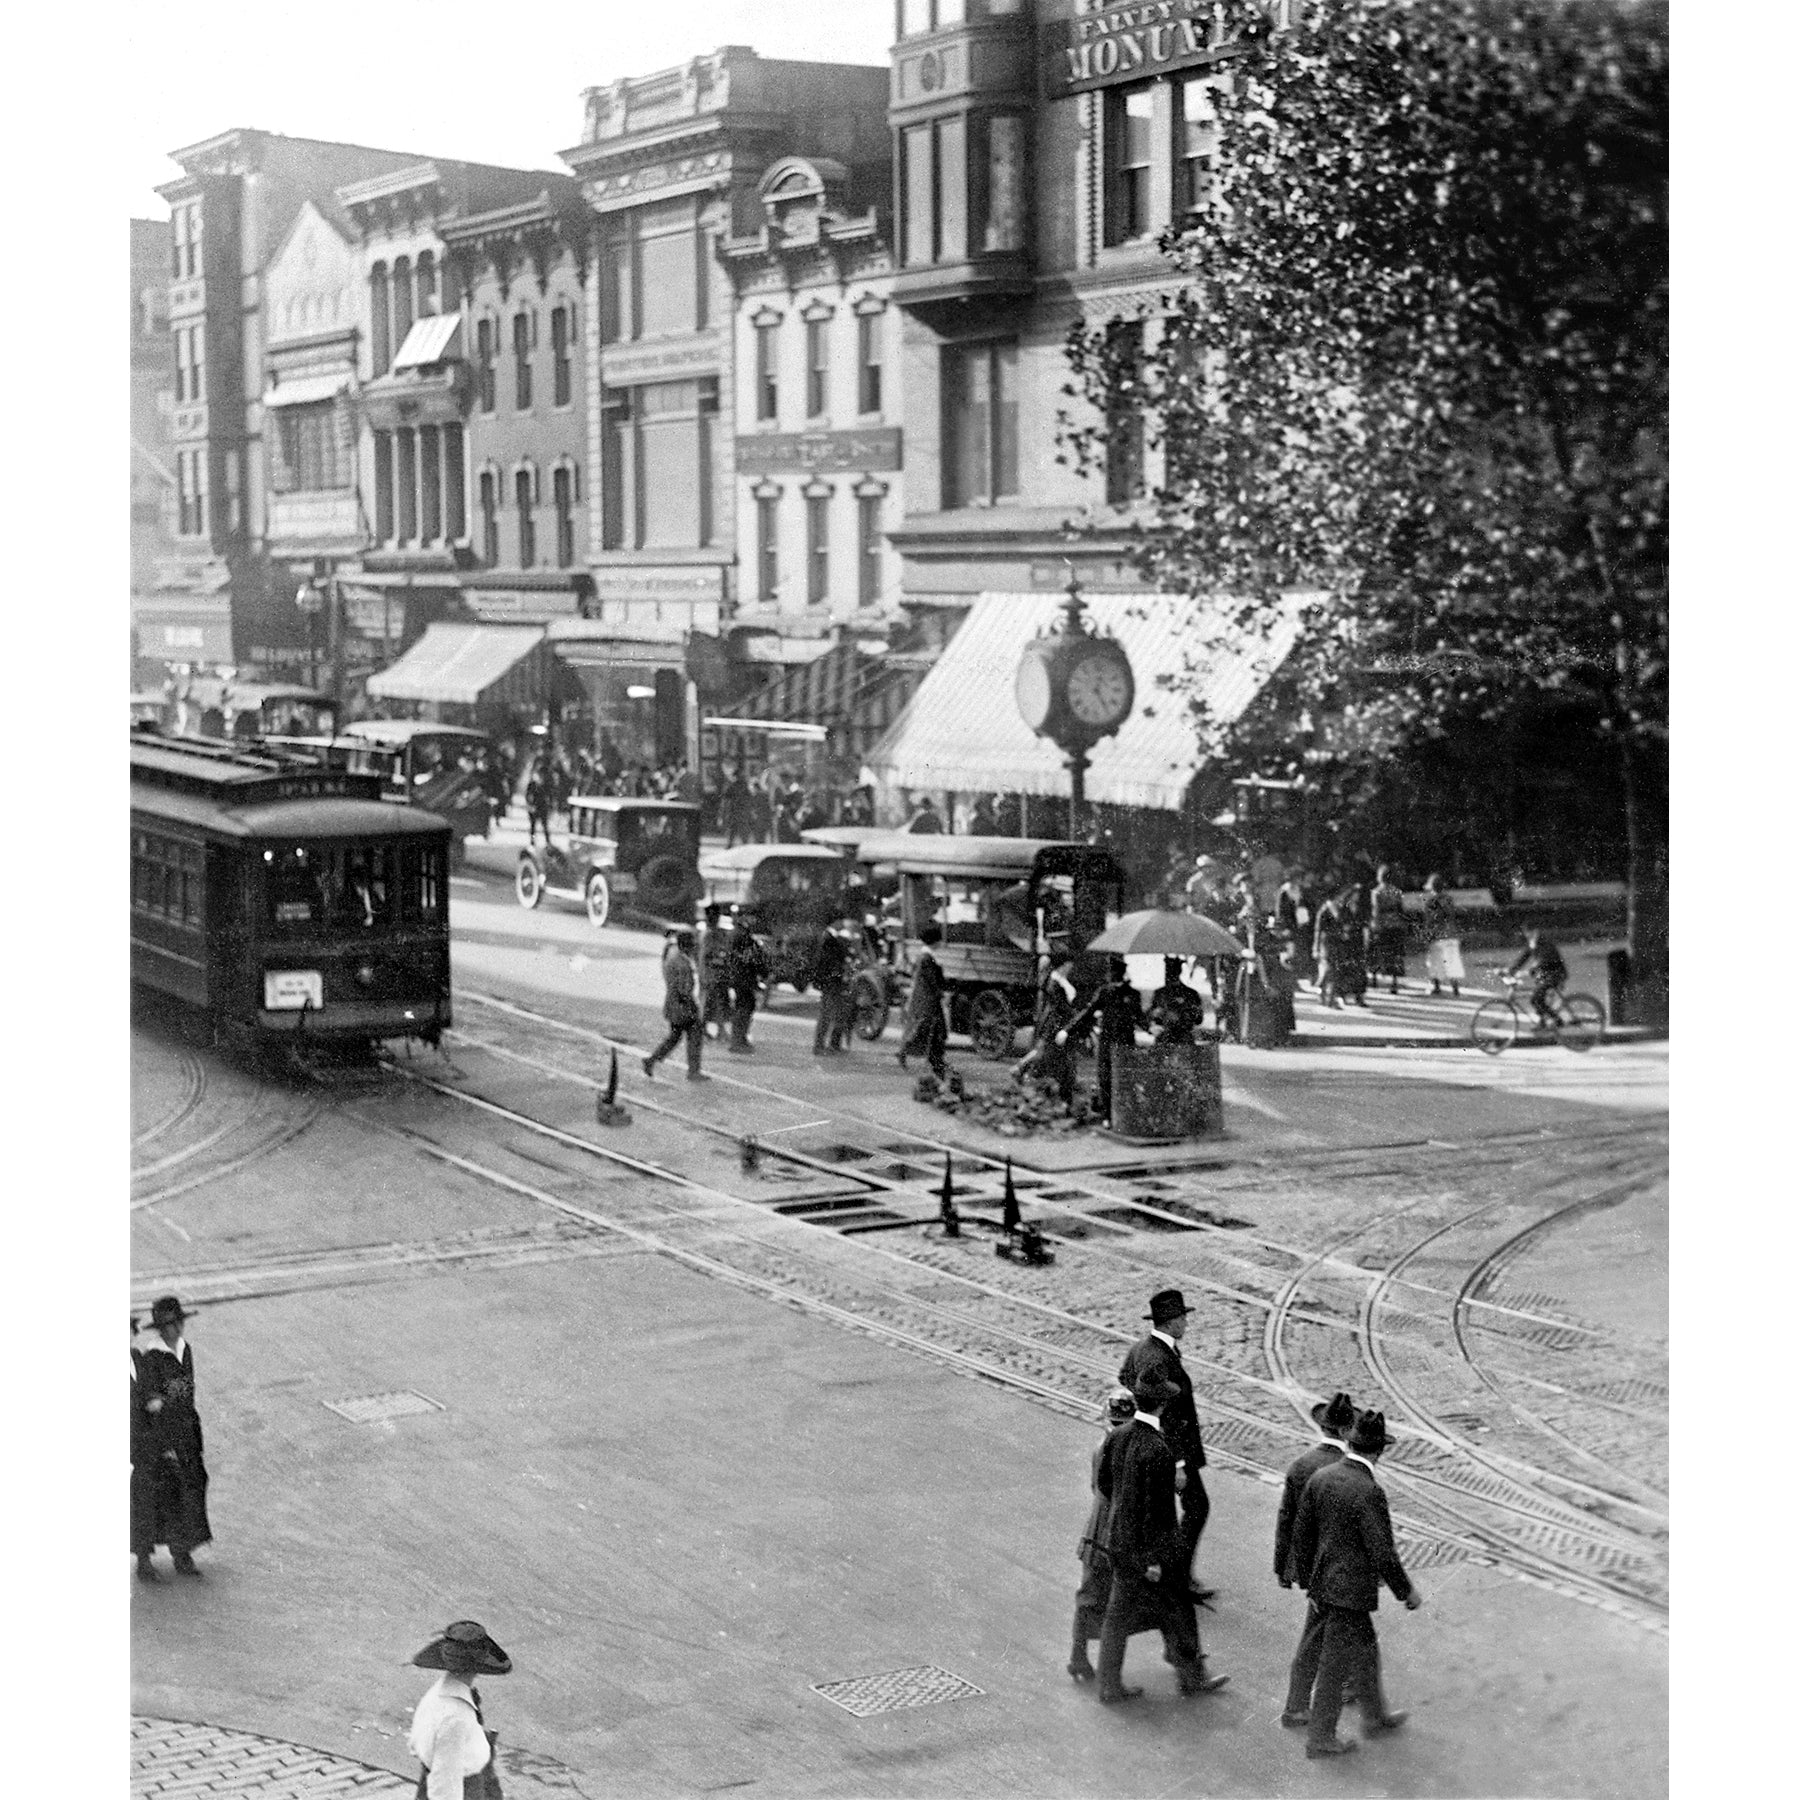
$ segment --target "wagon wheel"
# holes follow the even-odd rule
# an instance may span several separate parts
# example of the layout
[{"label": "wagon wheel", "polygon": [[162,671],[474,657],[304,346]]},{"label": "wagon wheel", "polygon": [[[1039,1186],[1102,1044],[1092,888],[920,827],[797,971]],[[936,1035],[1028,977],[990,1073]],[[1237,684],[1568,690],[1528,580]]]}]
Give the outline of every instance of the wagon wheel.
[{"label": "wagon wheel", "polygon": [[888,1019],[889,1001],[885,986],[878,976],[866,970],[856,975],[851,988],[851,1007],[855,1034],[865,1041],[875,1041],[882,1036]]},{"label": "wagon wheel", "polygon": [[605,875],[598,870],[589,874],[585,887],[585,901],[588,918],[595,927],[605,927],[610,915],[611,901],[610,887]]},{"label": "wagon wheel", "polygon": [[543,892],[542,875],[534,860],[529,855],[521,857],[515,876],[515,892],[519,905],[527,909],[534,909],[539,905]]},{"label": "wagon wheel", "polygon": [[1010,1055],[1014,1046],[1014,1024],[1009,1003],[1005,995],[997,989],[988,989],[976,995],[970,1007],[969,1020],[969,1036],[977,1054],[988,1060],[1000,1060]]}]

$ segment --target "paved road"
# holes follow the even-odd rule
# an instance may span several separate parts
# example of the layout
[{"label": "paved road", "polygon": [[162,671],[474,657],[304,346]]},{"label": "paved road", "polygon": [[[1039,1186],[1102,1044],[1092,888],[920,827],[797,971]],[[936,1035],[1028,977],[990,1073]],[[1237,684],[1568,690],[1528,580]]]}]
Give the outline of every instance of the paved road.
[{"label": "paved road", "polygon": [[[489,1694],[510,1793],[1127,1794],[1151,1793],[1646,1794],[1665,1784],[1666,1638],[1466,1554],[1424,1566],[1425,1612],[1381,1614],[1390,1682],[1414,1723],[1340,1772],[1309,1765],[1273,1718],[1297,1613],[1265,1572],[1274,1505],[1254,1440],[1227,1430],[1263,1373],[1271,1244],[1312,1251],[1370,1232],[1305,1290],[1321,1306],[1365,1257],[1385,1271],[1442,1220],[1603,1194],[1609,1166],[1656,1167],[1660,1127],[1647,1084],[1603,1072],[1647,1053],[1608,1050],[1586,1059],[1581,1088],[1545,1093],[1473,1053],[1354,1049],[1231,1055],[1230,1080],[1250,1104],[1228,1166],[1135,1180],[1133,1194],[1230,1218],[1230,1232],[1179,1233],[1105,1221],[1106,1196],[1056,1203],[1097,1228],[1041,1273],[908,1231],[920,1267],[900,1294],[895,1234],[859,1240],[805,1223],[790,1203],[831,1184],[771,1185],[699,1126],[831,1116],[797,1143],[919,1128],[886,1059],[817,1065],[802,1005],[782,1003],[755,1062],[700,1090],[626,1077],[637,1123],[609,1144],[684,1174],[683,1194],[432,1096],[377,1083],[322,1095],[261,1084],[152,1028],[134,1033],[134,1290],[197,1293],[216,1530],[207,1583],[133,1590],[134,1710],[145,1723],[134,1749],[134,1792],[197,1791],[290,1795],[383,1790],[374,1769],[405,1775],[404,1722],[423,1681],[405,1660],[448,1617],[483,1617],[519,1663]],[[1153,1690],[1136,1719],[1101,1712],[1061,1674],[1091,1424],[957,1363],[925,1338],[959,1310],[976,1345],[1042,1332],[1040,1304],[1084,1305],[1102,1347],[1137,1329],[1143,1294],[1167,1278],[1208,1294],[1196,1335],[1219,1454],[1207,1554],[1221,1598],[1204,1628],[1229,1690],[1184,1706],[1141,1639],[1131,1661]],[[1522,1434],[1513,1405],[1574,1355],[1563,1339],[1666,1358],[1664,1189],[1635,1179],[1631,1194],[1519,1249],[1495,1293],[1542,1343],[1488,1336],[1480,1354],[1506,1393],[1472,1418]],[[604,979],[654,964],[655,943],[567,916],[569,949],[459,944],[458,978],[596,1031],[653,1027],[654,1009]],[[592,1042],[466,1004],[457,1087],[591,1136]],[[1438,1391],[1459,1271],[1513,1228],[1376,1294],[1375,1328],[1426,1415],[1478,1406]],[[817,1690],[846,1679],[934,1667],[981,1691],[858,1719]],[[1302,1388],[1375,1377],[1302,1316],[1280,1340]],[[1632,1366],[1611,1409],[1631,1430],[1664,1430],[1655,1379]],[[359,1424],[332,1405],[411,1393],[418,1408]],[[1049,1341],[1006,1366],[1054,1373]],[[1071,1381],[1103,1386],[1070,1335]],[[1402,1242],[1380,1220],[1403,1206],[1416,1226]],[[971,1277],[1011,1297],[969,1305]]]}]

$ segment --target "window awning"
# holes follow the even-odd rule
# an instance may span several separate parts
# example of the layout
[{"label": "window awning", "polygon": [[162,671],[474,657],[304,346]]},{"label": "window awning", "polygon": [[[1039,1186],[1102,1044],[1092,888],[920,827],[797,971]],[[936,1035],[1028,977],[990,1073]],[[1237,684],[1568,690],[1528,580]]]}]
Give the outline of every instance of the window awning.
[{"label": "window awning", "polygon": [[392,365],[395,370],[438,363],[460,353],[456,343],[462,316],[458,313],[420,317],[411,326]]},{"label": "window awning", "polygon": [[350,378],[348,372],[287,377],[265,391],[263,401],[264,406],[274,408],[330,401],[347,389]]},{"label": "window awning", "polygon": [[541,627],[516,627],[440,622],[429,625],[423,637],[391,667],[368,678],[367,691],[376,698],[477,705],[535,650],[545,637]]},{"label": "window awning", "polygon": [[[1130,657],[1137,687],[1133,711],[1118,733],[1093,750],[1085,785],[1090,801],[1177,810],[1202,760],[1186,697],[1197,690],[1216,719],[1239,717],[1292,648],[1300,630],[1303,601],[1297,596],[1264,643],[1213,641],[1207,602],[1156,593],[1086,595],[1086,615],[1096,630],[1115,636]],[[1054,624],[1064,597],[1051,593],[983,593],[897,720],[863,760],[878,780],[911,788],[1058,796],[1070,791],[1066,760],[1052,740],[1031,733],[1012,698],[1021,651],[1029,640]],[[1223,607],[1215,604],[1210,620],[1223,621]]]}]

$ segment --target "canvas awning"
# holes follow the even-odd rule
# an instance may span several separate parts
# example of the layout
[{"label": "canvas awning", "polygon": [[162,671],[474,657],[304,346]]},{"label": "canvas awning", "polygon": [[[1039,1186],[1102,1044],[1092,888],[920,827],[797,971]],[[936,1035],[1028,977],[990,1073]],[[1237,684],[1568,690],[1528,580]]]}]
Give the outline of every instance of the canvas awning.
[{"label": "canvas awning", "polygon": [[429,625],[423,637],[391,667],[368,678],[368,693],[383,699],[476,705],[545,639],[542,628],[439,622]]},{"label": "canvas awning", "polygon": [[[1084,597],[1087,617],[1096,630],[1115,636],[1130,657],[1137,687],[1133,711],[1118,733],[1093,749],[1085,787],[1090,801],[1177,810],[1202,760],[1186,700],[1190,691],[1203,695],[1214,718],[1239,717],[1292,648],[1299,632],[1304,601],[1296,597],[1265,642],[1211,641],[1224,610],[1182,597],[1159,594],[1097,594]],[[1070,791],[1066,760],[1052,740],[1035,736],[1020,717],[1013,695],[1020,655],[1028,640],[1053,626],[1064,597],[1053,593],[983,593],[899,717],[863,760],[882,782],[913,788],[1058,796]]]},{"label": "canvas awning", "polygon": [[393,370],[431,365],[445,360],[456,354],[455,344],[461,323],[461,313],[457,312],[419,318],[412,324],[393,361]]},{"label": "canvas awning", "polygon": [[348,372],[330,373],[287,377],[267,389],[262,397],[265,407],[276,408],[330,401],[346,390],[350,379]]}]

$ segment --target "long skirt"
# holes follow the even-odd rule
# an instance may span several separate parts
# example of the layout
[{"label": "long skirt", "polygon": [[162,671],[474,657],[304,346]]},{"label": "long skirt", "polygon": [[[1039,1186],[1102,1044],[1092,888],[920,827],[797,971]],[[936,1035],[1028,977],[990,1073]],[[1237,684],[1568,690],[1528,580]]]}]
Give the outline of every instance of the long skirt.
[{"label": "long skirt", "polygon": [[1368,966],[1370,974],[1376,977],[1400,978],[1405,975],[1407,929],[1404,924],[1384,927],[1371,933],[1370,950]]}]

